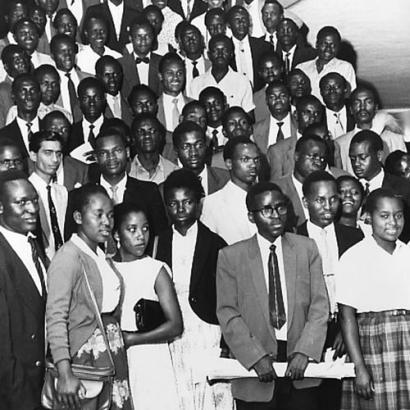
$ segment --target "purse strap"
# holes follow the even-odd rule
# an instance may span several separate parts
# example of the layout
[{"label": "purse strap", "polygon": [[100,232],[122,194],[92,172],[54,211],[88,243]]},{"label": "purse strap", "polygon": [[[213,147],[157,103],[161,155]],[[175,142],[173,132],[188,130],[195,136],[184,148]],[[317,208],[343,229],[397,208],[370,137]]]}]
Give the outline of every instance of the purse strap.
[{"label": "purse strap", "polygon": [[155,259],[157,254],[158,249],[158,245],[159,237],[157,236],[155,236],[154,239],[152,255],[152,258]]},{"label": "purse strap", "polygon": [[89,282],[88,276],[84,267],[83,265],[83,273],[90,296],[92,301],[96,316],[97,320],[98,327],[99,327],[102,334],[105,345],[106,345],[107,351],[112,369],[115,370],[115,367],[110,348],[107,336],[104,327],[101,317],[101,314],[98,307],[95,297],[94,292],[93,292]]}]

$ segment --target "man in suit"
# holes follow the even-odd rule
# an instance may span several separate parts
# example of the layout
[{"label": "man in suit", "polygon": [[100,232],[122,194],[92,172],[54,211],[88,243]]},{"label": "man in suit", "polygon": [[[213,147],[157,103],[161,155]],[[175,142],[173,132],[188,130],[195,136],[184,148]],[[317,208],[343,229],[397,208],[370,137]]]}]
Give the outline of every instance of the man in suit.
[{"label": "man in suit", "polygon": [[83,21],[87,21],[88,15],[102,15],[108,24],[108,30],[110,34],[106,46],[121,53],[123,53],[125,45],[129,42],[129,30],[133,20],[139,16],[138,11],[128,5],[122,0],[108,0],[102,3],[93,5],[87,8]]},{"label": "man in suit", "polygon": [[61,163],[63,154],[62,155],[63,141],[59,134],[54,132],[42,131],[33,134],[29,144],[30,152],[30,157],[34,164],[34,169],[29,178],[37,192],[39,197],[39,220],[41,228],[41,235],[47,257],[51,260],[57,251],[63,244],[64,223],[67,205],[68,195],[67,189],[53,180]]},{"label": "man in suit", "polygon": [[270,112],[270,116],[256,124],[254,130],[254,139],[262,153],[266,154],[269,147],[278,142],[290,138],[297,138],[297,131],[298,127],[296,122],[290,112],[290,95],[288,90],[284,84],[278,81],[275,81],[268,85],[265,92],[266,98],[266,103]]},{"label": "man in suit", "polygon": [[73,124],[67,148],[70,155],[77,159],[86,163],[90,163],[94,160],[89,158],[89,154],[95,147],[95,142],[105,119],[104,114],[106,107],[106,97],[103,83],[99,79],[92,77],[82,79],[78,87],[78,94],[81,111],[83,115],[82,120]]},{"label": "man in suit", "polygon": [[[283,192],[290,200],[293,210],[294,215],[290,214],[289,220],[289,225],[295,227],[302,224],[307,218],[307,213],[302,204],[303,194],[302,187],[306,177],[315,171],[324,171],[327,167],[327,148],[326,144],[322,138],[313,134],[302,136],[296,143],[294,154],[294,168],[292,173],[278,178],[273,181],[280,186]],[[332,167],[328,169],[336,178],[344,173],[342,171]],[[290,220],[293,215],[295,220]]]},{"label": "man in suit", "polygon": [[349,148],[353,137],[361,130],[370,130],[375,132],[382,138],[383,144],[383,153],[382,162],[386,158],[389,153],[398,150],[407,151],[403,136],[393,132],[382,122],[376,120],[376,116],[378,108],[377,95],[375,90],[369,86],[359,85],[353,92],[350,98],[350,111],[355,121],[355,126],[353,130],[339,137],[335,141],[335,165],[346,170],[350,173],[353,173],[351,162],[349,158]]},{"label": "man in suit", "polygon": [[0,128],[5,127],[7,115],[13,104],[12,91],[12,84],[14,79],[17,75],[29,72],[31,67],[29,58],[22,48],[12,43],[4,48],[1,54],[1,59],[5,70],[7,74],[6,78],[0,84]]},{"label": "man in suit", "polygon": [[120,118],[129,126],[131,126],[133,116],[125,96],[121,91],[123,80],[123,73],[121,64],[114,57],[106,55],[108,56],[102,56],[97,62],[95,67],[96,73],[96,77],[103,83],[106,95],[107,103],[105,115],[106,118]]},{"label": "man in suit", "polygon": [[307,45],[304,45],[297,25],[291,18],[284,18],[279,23],[277,27],[277,37],[278,41],[277,48],[277,52],[281,55],[284,65],[284,70],[286,75],[299,64],[312,59],[316,57],[316,51],[311,47]]},{"label": "man in suit", "polygon": [[12,97],[17,107],[17,118],[8,125],[0,130],[0,139],[12,137],[18,146],[23,155],[24,159],[28,157],[29,136],[30,137],[32,133],[39,131],[39,126],[38,109],[40,104],[41,96],[40,87],[38,82],[32,74],[19,74],[14,80],[12,86]]},{"label": "man in suit", "polygon": [[[316,242],[322,262],[322,268],[330,303],[330,311],[326,341],[324,348],[334,350],[333,359],[342,356],[345,352],[340,326],[338,320],[335,293],[336,289],[335,276],[335,269],[339,259],[345,251],[363,239],[364,235],[359,229],[339,224],[335,222],[340,203],[335,177],[324,171],[315,171],[306,178],[303,184],[303,205],[308,211],[309,219],[297,228],[295,233],[312,238]],[[340,380],[325,380],[320,387],[320,410],[340,410],[341,389],[342,385]]]},{"label": "man in suit", "polygon": [[182,17],[185,21],[192,21],[196,17],[206,12],[208,8],[208,4],[202,0],[191,0],[193,1],[184,0],[180,1],[176,0],[169,0],[167,6],[173,11]]},{"label": "man in suit", "polygon": [[402,197],[405,205],[404,214],[405,212],[405,226],[399,239],[408,242],[410,238],[410,184],[407,179],[390,174],[384,171],[382,162],[383,156],[383,142],[380,136],[370,130],[362,130],[355,135],[350,143],[349,156],[354,174],[360,181],[364,187],[365,195],[367,195],[374,190],[380,188],[389,188]]},{"label": "man in suit", "polygon": [[350,93],[349,83],[346,80],[341,74],[332,71],[321,78],[319,84],[320,92],[326,108],[326,119],[328,127],[333,139],[335,139],[344,134],[352,130],[355,126],[355,121],[350,111],[347,106],[346,101]]},{"label": "man in suit", "polygon": [[265,1],[261,10],[261,15],[263,24],[266,31],[265,35],[262,38],[273,46],[276,51],[277,48],[277,27],[279,23],[284,17],[284,10],[282,5],[279,1],[275,0],[265,0]]},{"label": "man in suit", "polygon": [[45,311],[46,291],[45,280],[47,263],[32,233],[36,228],[38,213],[38,194],[23,172],[11,169],[0,175],[0,341],[0,356],[2,360],[0,371],[0,408],[10,410],[41,410],[40,399],[45,367]]},{"label": "man in suit", "polygon": [[267,153],[267,159],[271,168],[271,180],[274,180],[282,176],[292,173],[294,166],[294,153],[297,140],[304,134],[308,127],[313,126],[313,124],[322,124],[324,121],[324,108],[320,102],[316,97],[310,95],[308,96],[298,98],[294,117],[296,117],[297,126],[296,135],[278,142],[269,147]]},{"label": "man in suit", "polygon": [[283,62],[277,53],[269,52],[261,55],[257,64],[257,71],[259,76],[264,82],[265,86],[258,91],[254,93],[253,98],[255,106],[255,122],[257,123],[269,117],[270,113],[266,103],[266,89],[268,85],[276,81],[283,82],[284,67]]},{"label": "man in suit", "polygon": [[92,75],[90,74],[84,73],[75,67],[76,56],[78,49],[74,39],[65,34],[56,34],[52,39],[50,45],[51,53],[55,63],[56,68],[61,80],[60,87],[60,96],[57,102],[57,104],[71,113],[74,122],[80,121],[82,117],[79,101],[78,102],[77,88],[81,80]]},{"label": "man in suit", "polygon": [[[217,314],[224,337],[234,357],[247,369],[256,371],[258,378],[245,378],[232,381],[232,391],[238,410],[273,409],[300,410],[317,409],[319,379],[302,379],[310,358],[319,363],[325,339],[329,308],[318,250],[313,240],[284,232],[287,218],[287,205],[286,198],[275,184],[263,182],[257,184],[249,190],[246,199],[249,221],[257,226],[257,234],[220,251],[217,266]],[[288,362],[285,378],[278,380],[273,366],[274,362]]]},{"label": "man in suit", "polygon": [[264,85],[258,75],[257,70],[258,62],[261,55],[268,52],[274,52],[273,46],[261,39],[249,36],[250,20],[249,14],[245,8],[240,6],[233,6],[228,12],[226,18],[229,26],[233,35],[232,39],[234,47],[234,57],[232,61],[232,65],[233,69],[245,75],[247,79],[251,82],[254,91],[260,90]]},{"label": "man in suit", "polygon": [[71,125],[68,120],[64,115],[64,114],[58,111],[53,111],[46,115],[41,122],[41,129],[46,131],[58,133],[61,137],[63,142],[63,157],[60,165],[56,173],[58,184],[65,186],[68,192],[85,184],[88,182],[88,165],[68,155],[67,149],[66,147],[71,134]]},{"label": "man in suit", "polygon": [[177,154],[179,161],[183,168],[189,169],[199,177],[205,193],[205,195],[209,195],[221,189],[229,181],[229,175],[227,171],[222,169],[216,168],[206,165],[206,157],[207,143],[205,130],[195,123],[191,121],[182,122],[174,131],[173,136],[174,148]]},{"label": "man in suit", "polygon": [[[199,211],[201,200],[204,195],[202,185],[193,172],[186,169],[180,169],[169,175],[164,184],[164,197],[167,210],[172,226],[159,234],[156,258],[166,263],[172,268],[177,261],[172,261],[173,250],[177,248],[179,235],[192,237],[192,246],[193,254],[189,255],[192,260],[189,299],[190,304],[194,312],[203,320],[211,324],[218,324],[216,313],[216,286],[215,282],[217,258],[219,250],[227,245],[225,241],[199,221]],[[181,252],[190,250],[187,249],[177,249]]]},{"label": "man in suit", "polygon": [[138,17],[133,20],[129,31],[130,38],[133,48],[132,53],[126,53],[122,58],[118,59],[123,69],[124,79],[122,89],[123,94],[128,96],[135,84],[143,84],[148,85],[158,96],[160,92],[158,77],[158,69],[161,58],[162,57],[153,52],[156,39],[154,29],[151,25],[148,20],[143,17]]},{"label": "man in suit", "polygon": [[186,75],[185,63],[179,55],[174,52],[170,52],[162,57],[158,69],[158,78],[161,84],[162,92],[157,101],[158,107],[158,111],[157,116],[159,120],[165,127],[168,132],[173,132],[179,122],[179,119],[183,108],[191,99],[187,98],[183,93],[185,83]]}]

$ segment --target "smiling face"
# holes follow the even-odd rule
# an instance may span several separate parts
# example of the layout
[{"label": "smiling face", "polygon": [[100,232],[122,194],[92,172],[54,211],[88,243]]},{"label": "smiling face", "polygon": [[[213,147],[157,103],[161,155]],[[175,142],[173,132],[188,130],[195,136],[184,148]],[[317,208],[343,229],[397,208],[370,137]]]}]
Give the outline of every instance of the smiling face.
[{"label": "smiling face", "polygon": [[101,172],[104,177],[122,176],[125,172],[128,158],[128,152],[122,139],[119,135],[111,135],[102,137],[96,139],[96,148],[95,148],[97,163]]},{"label": "smiling face", "polygon": [[88,245],[91,249],[95,249],[99,243],[104,243],[109,239],[113,226],[113,206],[112,202],[108,196],[101,193],[94,193],[89,199],[87,204],[82,208],[81,212],[77,211],[74,212],[74,219],[77,225],[77,233]]},{"label": "smiling face", "polygon": [[403,204],[401,200],[394,198],[381,197],[377,200],[376,209],[370,214],[370,218],[373,234],[376,241],[382,248],[387,249],[392,243],[396,242],[403,229],[405,220],[404,219]]},{"label": "smiling face", "polygon": [[309,214],[310,221],[315,225],[321,228],[323,228],[334,222],[339,206],[339,196],[337,190],[336,181],[319,181],[313,183],[310,188],[309,193],[303,199],[303,203]]},{"label": "smiling face", "polygon": [[357,215],[363,201],[363,189],[359,186],[360,182],[357,180],[355,181],[350,179],[342,181],[338,185],[338,189],[341,205],[342,210],[342,214],[348,216],[353,215]]},{"label": "smiling face", "polygon": [[127,262],[142,258],[145,254],[145,250],[148,243],[150,233],[148,221],[146,215],[142,212],[131,211],[123,219],[118,230],[114,235],[115,239],[120,242],[121,247],[120,250],[121,258],[122,262]]},{"label": "smiling face", "polygon": [[195,193],[189,189],[180,187],[180,188],[171,189],[167,194],[165,200],[168,214],[172,224],[179,230],[184,228],[186,229],[193,225],[199,216],[199,204],[195,197]]},{"label": "smiling face", "polygon": [[17,43],[19,45],[30,55],[32,54],[37,47],[39,39],[38,29],[33,21],[27,21],[22,24],[20,24],[14,36]]},{"label": "smiling face", "polygon": [[91,18],[88,22],[85,30],[84,31],[85,36],[93,50],[100,50],[104,49],[104,46],[107,40],[107,27],[105,21],[99,18]]},{"label": "smiling face", "polygon": [[8,60],[4,62],[4,67],[9,76],[13,78],[19,74],[28,73],[30,69],[30,62],[29,58],[25,52],[21,51],[15,51]]},{"label": "smiling face", "polygon": [[75,64],[76,54],[77,50],[74,41],[70,41],[67,39],[62,39],[56,43],[54,49],[51,51],[56,65],[56,68],[62,71],[67,72],[71,71]]},{"label": "smiling face", "polygon": [[33,232],[36,228],[39,209],[37,192],[29,181],[24,179],[19,179],[4,183],[4,188],[0,202],[0,224],[7,229],[24,235],[29,232]]},{"label": "smiling face", "polygon": [[62,14],[59,18],[55,23],[56,25],[56,29],[58,34],[65,34],[69,36],[70,38],[74,39],[76,38],[77,30],[77,22],[72,14],[66,13],[68,14]]},{"label": "smiling face", "polygon": [[325,63],[327,63],[331,60],[336,57],[339,50],[340,44],[339,40],[335,34],[326,34],[317,39],[316,46],[317,51],[319,59]]},{"label": "smiling face", "polygon": [[159,78],[161,82],[165,93],[174,96],[176,96],[184,89],[186,72],[184,63],[181,61],[170,61],[164,68],[163,72],[158,74]]}]

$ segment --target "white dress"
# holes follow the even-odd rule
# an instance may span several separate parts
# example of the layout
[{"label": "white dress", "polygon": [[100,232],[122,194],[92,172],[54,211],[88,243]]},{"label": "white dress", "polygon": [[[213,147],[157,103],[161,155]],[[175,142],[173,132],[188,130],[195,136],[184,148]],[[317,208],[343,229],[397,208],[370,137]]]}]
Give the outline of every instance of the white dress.
[{"label": "white dress", "polygon": [[[156,410],[160,409],[175,410],[179,409],[174,375],[168,343],[134,345],[127,349],[130,386],[135,410]],[[116,263],[116,267],[124,279],[125,294],[122,308],[121,327],[123,331],[136,331],[135,314],[133,308],[136,302],[141,298],[159,301],[154,289],[155,280],[162,266],[169,270],[165,264],[150,257],[145,257],[136,261]]]},{"label": "white dress", "polygon": [[[170,343],[170,348],[176,380],[180,410],[232,410],[233,402],[229,383],[218,383],[210,387],[206,380],[206,376],[203,371],[207,357],[219,357],[220,351],[221,330],[219,326],[209,324],[198,317],[193,311],[189,303],[189,289],[193,252],[189,251],[189,246],[195,246],[195,240],[192,244],[181,242],[182,248],[179,254],[173,253],[173,279],[179,303],[181,308],[184,326],[184,330],[181,336]],[[189,242],[191,234],[187,234],[185,239]],[[174,242],[178,234],[174,231]],[[192,236],[196,237],[195,230]]]}]

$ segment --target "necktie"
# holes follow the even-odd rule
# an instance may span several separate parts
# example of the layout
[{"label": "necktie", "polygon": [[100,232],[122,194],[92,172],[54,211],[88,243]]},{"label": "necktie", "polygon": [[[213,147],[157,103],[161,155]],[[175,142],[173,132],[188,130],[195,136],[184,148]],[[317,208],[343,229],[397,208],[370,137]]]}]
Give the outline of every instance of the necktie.
[{"label": "necktie", "polygon": [[365,186],[364,195],[366,199],[368,195],[369,195],[370,191],[370,186],[369,182],[367,182],[366,181]]},{"label": "necktie", "polygon": [[141,63],[149,64],[149,57],[145,56],[147,57],[136,57],[135,61],[137,65]]},{"label": "necktie", "polygon": [[30,143],[32,136],[33,133],[31,128],[32,127],[32,123],[31,122],[27,122],[26,124],[27,130],[27,134],[28,140]]},{"label": "necktie", "polygon": [[276,142],[280,141],[285,139],[282,129],[282,127],[284,123],[285,122],[277,122],[278,130],[276,140]]},{"label": "necktie", "polygon": [[56,252],[63,244],[63,241],[59,227],[58,222],[56,210],[51,194],[51,185],[47,185],[47,193],[49,209],[51,225],[51,228],[54,239],[55,244],[55,248]]},{"label": "necktie", "polygon": [[285,68],[286,74],[288,74],[290,70],[290,61],[289,56],[290,58],[290,53],[286,53],[285,56]]},{"label": "necktie", "polygon": [[275,250],[276,250],[276,246],[272,244],[270,247],[270,253],[268,262],[269,284],[269,303],[270,317],[272,326],[276,329],[281,329],[286,322],[286,316],[281,285],[278,262],[277,256]]},{"label": "necktie", "polygon": [[95,146],[95,139],[96,141],[95,135],[93,131],[93,129],[96,127],[92,124],[90,124],[89,129],[88,141],[94,150]]},{"label": "necktie", "polygon": [[213,152],[217,152],[219,147],[219,144],[217,136],[218,134],[218,132],[215,128],[212,132],[212,136],[211,145]]},{"label": "necktie", "polygon": [[180,115],[177,103],[178,103],[178,99],[176,98],[175,97],[172,101],[173,105],[172,110],[172,130],[174,130],[177,126],[179,122],[179,119]]},{"label": "necktie", "polygon": [[190,20],[191,10],[191,0],[187,0],[187,13],[186,20],[188,21]]},{"label": "necktie", "polygon": [[192,61],[193,68],[192,70],[192,74],[193,78],[195,78],[199,76],[200,75],[197,67],[198,62],[196,61]]},{"label": "necktie", "polygon": [[117,96],[114,96],[113,99],[113,113],[115,118],[121,118],[121,113],[120,98],[120,94],[117,94]]},{"label": "necktie", "polygon": [[274,45],[273,36],[273,34],[270,34],[269,39],[270,43],[273,45]]},{"label": "necktie", "polygon": [[334,138],[336,138],[339,136],[344,134],[345,133],[343,125],[340,118],[340,114],[338,113],[333,113],[334,116],[336,120],[335,125],[336,123],[334,134]]},{"label": "necktie", "polygon": [[41,292],[43,299],[46,299],[47,294],[44,276],[43,270],[41,265],[34,238],[30,236],[27,237],[27,238],[31,248],[32,256],[33,261],[38,275],[40,279],[41,286],[42,292]]},{"label": "necktie", "polygon": [[118,195],[118,186],[116,185],[114,186],[110,186],[110,188],[112,192],[112,200],[115,206],[116,205],[120,203],[120,201]]},{"label": "necktie", "polygon": [[79,106],[79,102],[75,88],[75,87],[74,83],[71,78],[71,75],[68,71],[65,75],[67,78],[67,82],[69,95],[71,112],[73,116],[73,121],[77,123],[80,119],[81,121],[82,115],[81,110]]}]

